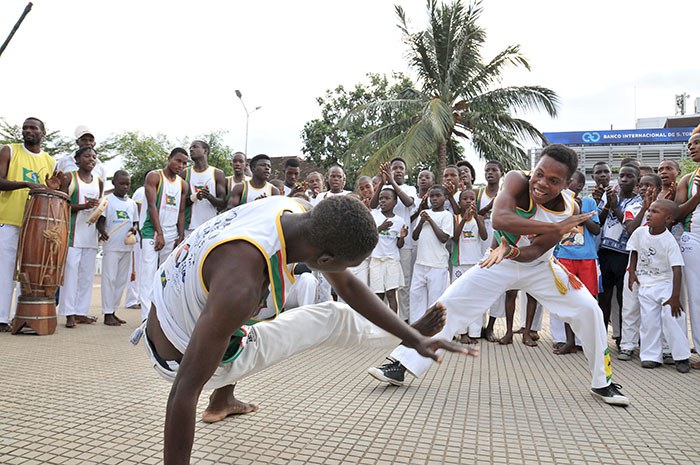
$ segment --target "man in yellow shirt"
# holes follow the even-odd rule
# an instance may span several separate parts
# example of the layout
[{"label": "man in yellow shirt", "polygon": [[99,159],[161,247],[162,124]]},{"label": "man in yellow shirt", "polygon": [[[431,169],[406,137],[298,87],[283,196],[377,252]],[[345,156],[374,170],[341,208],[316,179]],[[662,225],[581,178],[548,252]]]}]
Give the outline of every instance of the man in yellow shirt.
[{"label": "man in yellow shirt", "polygon": [[19,230],[22,223],[26,201],[31,190],[44,188],[47,184],[56,190],[60,185],[61,173],[54,173],[55,160],[40,148],[46,132],[43,122],[36,118],[30,117],[25,120],[22,128],[23,144],[11,144],[3,146],[0,150],[0,332],[9,332],[10,313],[14,285],[13,276],[19,236]]}]

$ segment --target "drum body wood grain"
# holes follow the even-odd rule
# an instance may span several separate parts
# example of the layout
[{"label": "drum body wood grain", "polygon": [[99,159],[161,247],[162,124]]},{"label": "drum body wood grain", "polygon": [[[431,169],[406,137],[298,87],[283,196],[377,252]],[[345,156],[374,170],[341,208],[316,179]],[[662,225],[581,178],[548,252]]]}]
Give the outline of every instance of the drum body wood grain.
[{"label": "drum body wood grain", "polygon": [[22,328],[26,326],[34,330],[37,335],[50,335],[54,334],[57,324],[56,307],[54,298],[19,296],[15,315],[12,325],[12,334],[17,334]]}]

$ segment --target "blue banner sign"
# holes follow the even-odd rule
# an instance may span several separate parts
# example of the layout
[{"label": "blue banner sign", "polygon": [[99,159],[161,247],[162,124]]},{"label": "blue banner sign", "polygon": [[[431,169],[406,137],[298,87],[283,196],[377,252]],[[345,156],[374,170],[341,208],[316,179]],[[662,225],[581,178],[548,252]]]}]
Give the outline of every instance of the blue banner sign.
[{"label": "blue banner sign", "polygon": [[685,142],[689,139],[693,127],[685,127],[681,128],[665,128],[620,130],[562,132],[547,132],[543,133],[550,143],[557,143],[567,145],[601,145],[624,144]]}]

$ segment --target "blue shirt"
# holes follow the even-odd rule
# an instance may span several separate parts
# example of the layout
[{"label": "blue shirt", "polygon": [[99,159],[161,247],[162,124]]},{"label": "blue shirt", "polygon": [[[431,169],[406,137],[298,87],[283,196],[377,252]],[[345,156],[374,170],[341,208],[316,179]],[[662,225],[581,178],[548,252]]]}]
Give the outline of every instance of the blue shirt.
[{"label": "blue shirt", "polygon": [[[597,259],[597,247],[595,241],[595,235],[587,228],[582,224],[576,233],[570,234],[559,243],[554,252],[555,257],[560,258],[574,260]],[[597,211],[597,206],[595,200],[591,198],[582,198],[581,213],[597,212],[590,219],[596,223],[599,223]]]}]

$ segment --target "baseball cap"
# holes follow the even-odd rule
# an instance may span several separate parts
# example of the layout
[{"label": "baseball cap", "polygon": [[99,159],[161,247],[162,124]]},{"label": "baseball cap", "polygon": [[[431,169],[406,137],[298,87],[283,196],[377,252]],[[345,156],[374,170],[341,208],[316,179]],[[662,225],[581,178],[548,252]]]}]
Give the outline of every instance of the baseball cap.
[{"label": "baseball cap", "polygon": [[76,140],[87,134],[93,135],[94,136],[93,132],[87,127],[83,125],[79,125],[75,130],[75,136]]}]

